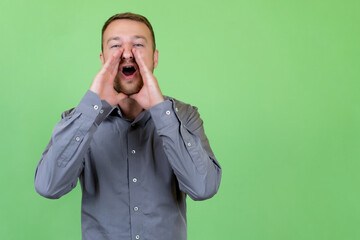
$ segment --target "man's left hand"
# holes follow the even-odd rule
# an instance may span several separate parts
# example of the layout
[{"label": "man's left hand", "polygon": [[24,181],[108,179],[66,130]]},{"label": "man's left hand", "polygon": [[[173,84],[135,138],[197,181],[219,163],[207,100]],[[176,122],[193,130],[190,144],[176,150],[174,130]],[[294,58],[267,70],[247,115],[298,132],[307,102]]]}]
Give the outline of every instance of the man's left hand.
[{"label": "man's left hand", "polygon": [[136,62],[139,67],[140,73],[142,77],[143,81],[143,86],[139,92],[135,94],[128,96],[131,98],[137,101],[139,105],[141,105],[144,109],[148,109],[155,105],[164,101],[164,99],[158,84],[158,82],[156,78],[153,74],[148,68],[145,64],[142,57],[140,52],[136,51],[136,49],[133,49],[132,51],[135,57]]}]

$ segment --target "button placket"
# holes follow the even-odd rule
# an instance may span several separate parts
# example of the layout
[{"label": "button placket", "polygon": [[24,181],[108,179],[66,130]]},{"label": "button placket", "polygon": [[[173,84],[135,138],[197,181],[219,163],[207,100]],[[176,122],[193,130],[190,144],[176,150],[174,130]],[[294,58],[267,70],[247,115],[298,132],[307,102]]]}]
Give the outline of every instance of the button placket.
[{"label": "button placket", "polygon": [[139,189],[140,185],[140,179],[136,178],[139,177],[141,173],[139,158],[141,155],[141,146],[139,146],[139,136],[141,129],[137,128],[135,123],[130,123],[129,125],[127,138],[128,146],[128,174],[130,202],[129,209],[131,216],[132,235],[132,239],[141,239],[140,237],[142,226],[141,221],[142,215],[140,210],[142,197],[141,193],[141,189]]}]

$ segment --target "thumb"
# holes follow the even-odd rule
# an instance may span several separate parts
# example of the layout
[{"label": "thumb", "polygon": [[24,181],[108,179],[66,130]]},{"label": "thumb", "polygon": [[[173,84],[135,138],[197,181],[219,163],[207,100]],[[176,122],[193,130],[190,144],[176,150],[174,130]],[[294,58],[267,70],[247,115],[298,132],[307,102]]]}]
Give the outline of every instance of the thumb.
[{"label": "thumb", "polygon": [[123,100],[129,97],[129,96],[121,92],[118,94],[117,93],[116,99],[118,103]]}]

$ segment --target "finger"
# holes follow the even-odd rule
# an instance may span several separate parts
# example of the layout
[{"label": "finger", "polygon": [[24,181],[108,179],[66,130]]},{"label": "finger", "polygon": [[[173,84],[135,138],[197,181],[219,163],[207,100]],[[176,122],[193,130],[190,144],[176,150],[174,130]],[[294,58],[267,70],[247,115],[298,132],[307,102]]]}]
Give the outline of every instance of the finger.
[{"label": "finger", "polygon": [[111,65],[112,69],[112,75],[115,76],[118,72],[119,65],[121,60],[121,56],[122,56],[124,50],[122,49],[120,49],[114,56],[114,62],[112,66]]},{"label": "finger", "polygon": [[117,49],[109,58],[104,65],[104,70],[112,72],[118,65],[120,61],[120,57],[123,51],[123,49]]},{"label": "finger", "polygon": [[128,98],[129,96],[121,92],[116,95],[117,102],[119,102],[123,100],[124,99]]},{"label": "finger", "polygon": [[113,69],[115,68],[117,71],[118,66],[120,62],[122,53],[123,53],[123,49],[120,49],[116,50],[114,54],[111,56],[113,56],[113,60],[110,65],[110,68]]},{"label": "finger", "polygon": [[108,76],[106,78],[107,82],[112,83],[118,71],[118,67],[120,62],[120,57],[123,51],[122,49],[118,49],[120,50],[116,50],[112,55],[111,54],[103,69],[102,68],[102,73],[104,76]]},{"label": "finger", "polygon": [[128,97],[135,100],[138,102],[138,97],[139,93],[135,93],[137,94],[133,94]]},{"label": "finger", "polygon": [[[143,76],[143,78],[151,77],[152,73],[151,72],[146,65],[140,53],[135,49],[132,50],[135,57],[135,60],[139,67],[141,75]],[[144,79],[145,82],[148,79]]]}]

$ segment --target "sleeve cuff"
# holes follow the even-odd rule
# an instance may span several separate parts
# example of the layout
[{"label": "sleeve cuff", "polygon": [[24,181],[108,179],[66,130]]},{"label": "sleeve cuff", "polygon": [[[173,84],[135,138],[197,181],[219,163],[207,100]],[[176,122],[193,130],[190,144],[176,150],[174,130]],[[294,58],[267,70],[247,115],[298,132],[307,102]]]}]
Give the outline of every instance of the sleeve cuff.
[{"label": "sleeve cuff", "polygon": [[151,115],[154,122],[156,128],[159,130],[171,128],[175,128],[177,129],[179,125],[179,121],[176,115],[176,112],[174,111],[173,102],[169,100],[166,100],[150,108],[149,111]]},{"label": "sleeve cuff", "polygon": [[94,119],[94,121],[98,126],[105,119],[108,114],[112,109],[111,105],[106,101],[104,100],[100,100],[100,99],[99,95],[95,93],[90,90],[89,89],[81,100],[76,109],[76,111],[81,113],[85,115],[91,119]]}]

